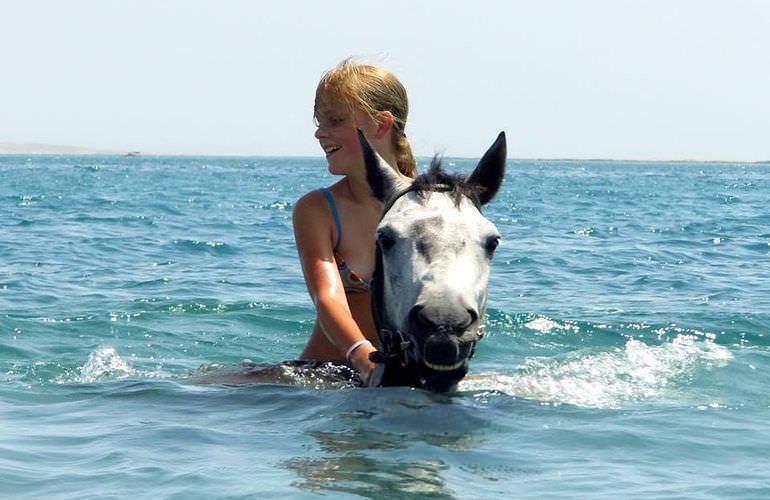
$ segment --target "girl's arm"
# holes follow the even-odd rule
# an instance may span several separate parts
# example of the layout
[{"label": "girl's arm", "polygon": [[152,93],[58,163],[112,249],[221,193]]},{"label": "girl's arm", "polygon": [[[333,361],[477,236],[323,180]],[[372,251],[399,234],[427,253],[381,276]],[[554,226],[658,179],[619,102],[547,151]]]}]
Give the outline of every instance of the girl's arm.
[{"label": "girl's arm", "polygon": [[[297,203],[293,212],[293,223],[295,239],[306,284],[317,311],[320,325],[330,342],[338,348],[340,358],[343,359],[347,350],[365,337],[351,313],[333,253],[334,232],[324,200],[319,192],[312,192],[301,198]],[[367,382],[374,364],[368,358],[369,353],[376,350],[370,343],[363,343],[352,352],[349,361]]]}]

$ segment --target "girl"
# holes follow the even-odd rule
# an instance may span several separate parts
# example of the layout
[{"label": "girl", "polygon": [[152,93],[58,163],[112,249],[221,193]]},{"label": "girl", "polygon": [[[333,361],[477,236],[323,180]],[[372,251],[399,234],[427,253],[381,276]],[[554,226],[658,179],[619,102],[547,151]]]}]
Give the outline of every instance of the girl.
[{"label": "girl", "polygon": [[408,181],[415,175],[415,160],[405,133],[408,105],[406,91],[396,77],[381,67],[356,63],[349,58],[323,75],[315,94],[314,116],[317,127],[315,135],[326,155],[329,172],[343,178],[329,187],[307,193],[296,204],[292,215],[296,243],[306,283],[317,312],[316,322],[310,338],[300,357],[305,360],[345,361],[358,371],[367,386],[374,366],[368,355],[377,348],[378,338],[371,312],[369,281],[375,268],[375,231],[383,205],[372,196],[367,183],[357,129],[361,129],[370,144],[386,161]]}]

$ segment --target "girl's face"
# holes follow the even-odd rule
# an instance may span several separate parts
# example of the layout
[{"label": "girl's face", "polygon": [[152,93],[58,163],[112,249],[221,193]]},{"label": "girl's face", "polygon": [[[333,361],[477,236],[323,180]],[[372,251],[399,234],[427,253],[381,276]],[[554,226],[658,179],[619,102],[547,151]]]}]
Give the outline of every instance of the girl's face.
[{"label": "girl's face", "polygon": [[357,128],[361,128],[367,138],[376,131],[376,123],[362,110],[351,115],[341,112],[337,109],[325,106],[319,106],[316,111],[316,119],[317,127],[315,135],[326,156],[330,173],[338,175],[344,175],[363,172],[363,160],[362,153],[358,138]]}]

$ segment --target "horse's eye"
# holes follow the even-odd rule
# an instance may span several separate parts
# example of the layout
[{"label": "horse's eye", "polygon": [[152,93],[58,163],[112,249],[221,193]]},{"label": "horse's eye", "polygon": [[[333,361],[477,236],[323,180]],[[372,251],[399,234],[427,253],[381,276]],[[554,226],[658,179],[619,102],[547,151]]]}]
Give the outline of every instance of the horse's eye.
[{"label": "horse's eye", "polygon": [[485,243],[485,249],[491,257],[492,254],[498,246],[500,242],[500,236],[495,235],[488,237]]},{"label": "horse's eye", "polygon": [[387,250],[393,246],[395,242],[395,235],[390,231],[386,230],[382,230],[377,233],[377,239],[378,243],[383,250]]}]

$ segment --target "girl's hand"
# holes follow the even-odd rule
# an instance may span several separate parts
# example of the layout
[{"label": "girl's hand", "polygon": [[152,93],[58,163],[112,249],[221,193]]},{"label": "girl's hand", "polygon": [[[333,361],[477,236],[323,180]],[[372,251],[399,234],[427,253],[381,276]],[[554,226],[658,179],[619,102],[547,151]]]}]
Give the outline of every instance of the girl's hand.
[{"label": "girl's hand", "polygon": [[354,369],[358,371],[365,386],[369,386],[374,368],[375,364],[369,360],[369,354],[377,349],[369,342],[365,342],[356,348],[351,354],[349,360]]}]

